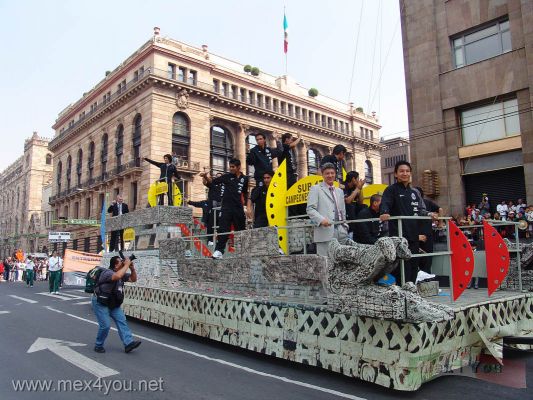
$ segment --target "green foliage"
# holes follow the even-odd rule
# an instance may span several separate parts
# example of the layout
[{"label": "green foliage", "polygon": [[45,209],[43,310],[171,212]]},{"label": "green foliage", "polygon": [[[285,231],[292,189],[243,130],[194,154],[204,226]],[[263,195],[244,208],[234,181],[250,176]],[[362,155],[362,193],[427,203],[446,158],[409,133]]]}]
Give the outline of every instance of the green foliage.
[{"label": "green foliage", "polygon": [[310,88],[308,92],[309,96],[314,97],[315,97],[319,94],[318,89],[314,88]]},{"label": "green foliage", "polygon": [[258,76],[260,72],[259,68],[257,67],[253,67],[251,70],[251,74],[254,76]]},{"label": "green foliage", "polygon": [[244,72],[249,73],[252,71],[252,66],[250,65],[245,65],[244,68]]}]

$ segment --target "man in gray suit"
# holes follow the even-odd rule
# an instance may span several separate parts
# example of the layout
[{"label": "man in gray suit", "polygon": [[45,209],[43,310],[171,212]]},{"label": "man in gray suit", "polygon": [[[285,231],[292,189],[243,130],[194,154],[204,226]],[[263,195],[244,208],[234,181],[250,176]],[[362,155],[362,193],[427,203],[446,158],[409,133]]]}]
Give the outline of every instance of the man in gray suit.
[{"label": "man in gray suit", "polygon": [[348,225],[337,223],[346,219],[346,214],[343,189],[333,186],[336,176],[336,167],[331,163],[325,163],[320,167],[324,181],[319,184],[311,187],[308,198],[306,211],[314,226],[314,241],[317,247],[317,254],[323,256],[327,256],[329,243],[333,239],[337,239],[342,245],[348,241]]}]

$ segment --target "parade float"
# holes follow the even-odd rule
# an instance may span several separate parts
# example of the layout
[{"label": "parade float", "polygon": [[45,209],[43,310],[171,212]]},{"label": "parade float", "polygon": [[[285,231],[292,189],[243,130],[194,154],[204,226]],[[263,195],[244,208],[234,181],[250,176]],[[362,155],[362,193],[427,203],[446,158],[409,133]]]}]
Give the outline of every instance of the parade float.
[{"label": "parade float", "polygon": [[[407,391],[417,390],[424,383],[450,371],[476,364],[484,353],[504,364],[502,346],[509,337],[516,343],[528,343],[533,335],[533,294],[523,291],[522,283],[502,289],[501,285],[507,275],[521,278],[519,251],[515,250],[516,257],[511,263],[509,247],[489,223],[484,226],[485,250],[474,253],[468,241],[459,228],[447,221],[447,249],[436,254],[445,261],[441,267],[450,280],[450,288],[439,289],[437,282],[384,286],[375,283],[377,277],[389,272],[411,256],[404,239],[383,237],[374,245],[345,246],[334,241],[330,244],[328,258],[306,253],[312,237],[312,228],[299,219],[287,220],[287,206],[305,202],[309,187],[321,179],[317,176],[309,177],[287,190],[283,163],[277,171],[267,195],[267,206],[271,227],[234,232],[231,248],[222,259],[212,259],[199,223],[187,207],[157,206],[106,219],[106,231],[133,228],[138,281],[125,286],[124,312],[130,317],[294,362],[318,367],[393,389]],[[489,290],[465,290],[474,272],[484,268]],[[105,266],[112,254],[106,254],[103,261]]]}]

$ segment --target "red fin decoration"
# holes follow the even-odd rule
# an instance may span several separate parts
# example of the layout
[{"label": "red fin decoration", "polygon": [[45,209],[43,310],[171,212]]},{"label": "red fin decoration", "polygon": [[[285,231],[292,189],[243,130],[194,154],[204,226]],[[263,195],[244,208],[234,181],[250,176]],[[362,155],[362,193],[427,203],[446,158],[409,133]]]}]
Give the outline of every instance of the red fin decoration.
[{"label": "red fin decoration", "polygon": [[488,295],[490,296],[501,284],[506,276],[507,275],[510,263],[509,251],[503,239],[494,227],[484,221],[483,223],[486,258],[487,277]]},{"label": "red fin decoration", "polygon": [[[196,249],[205,257],[210,257],[213,255],[212,254],[208,247],[199,240],[199,238],[195,237],[193,239],[193,243]],[[177,225],[181,230],[183,235],[187,237],[191,237],[191,233],[188,227],[184,224],[177,224]]]},{"label": "red fin decoration", "polygon": [[457,300],[465,290],[472,277],[474,269],[474,257],[472,248],[468,240],[462,231],[451,221],[449,222],[450,248],[452,253],[451,258],[451,270],[453,285],[453,301]]}]

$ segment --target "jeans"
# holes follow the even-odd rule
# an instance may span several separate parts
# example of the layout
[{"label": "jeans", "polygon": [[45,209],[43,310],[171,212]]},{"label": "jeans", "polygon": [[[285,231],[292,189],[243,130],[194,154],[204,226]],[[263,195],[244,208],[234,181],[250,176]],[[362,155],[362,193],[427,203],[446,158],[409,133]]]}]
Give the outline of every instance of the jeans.
[{"label": "jeans", "polygon": [[115,322],[119,336],[125,347],[126,346],[134,341],[133,339],[131,331],[128,326],[125,315],[121,307],[117,307],[112,309],[97,302],[96,296],[92,296],[92,307],[98,321],[99,328],[98,331],[95,344],[98,347],[103,347],[105,341],[107,337],[111,327],[110,319],[112,318]]}]

